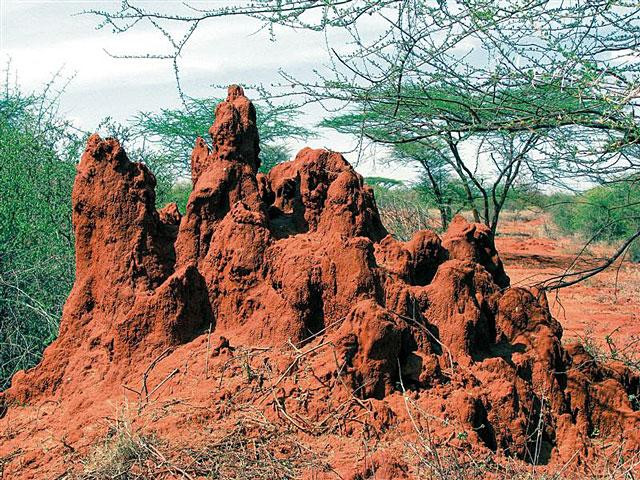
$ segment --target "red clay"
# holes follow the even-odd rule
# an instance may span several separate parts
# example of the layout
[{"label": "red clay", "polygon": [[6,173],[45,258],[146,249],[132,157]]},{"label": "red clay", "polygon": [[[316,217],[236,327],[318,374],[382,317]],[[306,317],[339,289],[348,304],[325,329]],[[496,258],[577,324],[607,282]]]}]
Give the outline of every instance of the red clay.
[{"label": "red clay", "polygon": [[[0,457],[12,455],[5,468],[12,478],[42,478],[64,471],[67,449],[83,453],[104,430],[100,423],[120,401],[138,403],[140,413],[150,403],[179,399],[206,410],[173,412],[167,407],[162,416],[137,418],[145,427],[174,440],[213,437],[233,423],[229,405],[251,406],[273,422],[280,421],[313,448],[329,444],[328,464],[348,478],[414,478],[417,467],[400,458],[402,437],[418,441],[426,428],[433,443],[480,454],[575,470],[601,453],[602,440],[624,441],[624,452],[637,452],[640,417],[629,398],[640,393],[639,377],[620,363],[599,365],[579,345],[562,345],[563,326],[551,316],[545,293],[511,285],[487,228],[457,217],[441,239],[432,231],[421,231],[405,244],[390,237],[381,222],[372,191],[339,153],[304,148],[293,161],[276,166],[266,177],[257,173],[260,162],[255,110],[239,86],[231,86],[227,100],[217,106],[211,148],[199,137],[192,158],[193,189],[183,218],[174,205],[154,210],[154,177],[143,164],[131,163],[117,141],[92,135],[81,160],[73,191],[73,219],[76,238],[77,278],[64,310],[59,338],[47,349],[39,366],[16,375],[3,400],[9,408],[0,425],[4,432]],[[361,440],[374,431],[379,441],[375,454],[360,459]]]}]

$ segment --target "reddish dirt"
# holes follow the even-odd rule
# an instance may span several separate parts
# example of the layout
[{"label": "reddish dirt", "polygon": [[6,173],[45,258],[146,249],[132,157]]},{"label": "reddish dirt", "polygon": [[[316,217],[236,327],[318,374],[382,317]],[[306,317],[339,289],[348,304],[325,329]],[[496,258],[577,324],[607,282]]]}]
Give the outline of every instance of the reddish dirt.
[{"label": "reddish dirt", "polygon": [[[564,330],[563,341],[567,342],[576,339],[592,341],[606,352],[611,353],[609,346],[634,354],[640,333],[640,265],[624,261],[587,280],[548,295],[551,314],[561,322]],[[509,219],[503,222],[496,244],[505,263],[512,285],[530,286],[553,276],[564,274],[584,248],[584,239],[560,236],[548,215],[531,213],[528,218],[515,220]],[[602,263],[616,249],[610,245],[597,244],[587,248],[582,254],[573,270]]]},{"label": "reddish dirt", "polygon": [[[638,454],[640,417],[634,399],[640,392],[640,377],[619,362],[598,363],[579,344],[562,344],[563,326],[552,317],[543,291],[512,286],[487,229],[458,216],[442,238],[430,231],[418,231],[408,243],[394,240],[382,225],[371,189],[339,153],[304,148],[293,161],[276,166],[267,176],[258,174],[259,146],[254,108],[239,86],[231,86],[227,100],[217,107],[210,145],[198,138],[192,158],[193,190],[183,217],[173,204],[158,212],[154,208],[154,178],[144,165],[130,162],[116,140],[91,137],[80,163],[73,191],[73,213],[77,258],[77,279],[64,309],[59,338],[47,349],[39,366],[16,375],[2,399],[0,459],[8,478],[51,478],[83,469],[80,460],[104,434],[111,418],[124,409],[135,428],[181,445],[212,445],[242,423],[241,436],[252,438],[274,429],[295,438],[298,451],[313,452],[315,460],[297,466],[296,478],[422,478],[430,468],[444,468],[433,448],[445,448],[458,463],[468,458],[504,465],[583,472],[597,459]],[[286,457],[293,451],[281,447],[273,456]],[[182,478],[169,467],[164,478]]]}]

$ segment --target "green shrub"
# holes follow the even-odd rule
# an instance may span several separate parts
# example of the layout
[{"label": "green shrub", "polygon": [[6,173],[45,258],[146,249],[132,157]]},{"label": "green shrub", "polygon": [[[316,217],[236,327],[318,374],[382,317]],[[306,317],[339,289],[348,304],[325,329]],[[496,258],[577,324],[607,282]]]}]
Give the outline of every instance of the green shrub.
[{"label": "green shrub", "polygon": [[24,95],[17,89],[5,84],[0,99],[0,391],[8,386],[9,379],[15,371],[33,366],[39,360],[42,350],[56,337],[62,308],[74,279],[74,241],[71,223],[71,191],[75,174],[75,162],[79,156],[83,138],[66,122],[57,117],[56,110],[56,97],[51,98],[48,88],[42,94]]},{"label": "green shrub", "polygon": [[629,258],[632,262],[636,263],[640,263],[640,240],[636,239],[631,245],[629,248],[628,252]]},{"label": "green shrub", "polygon": [[[618,242],[627,238],[640,228],[640,189],[636,178],[627,178],[613,184],[595,187],[579,195],[556,194],[548,199],[554,221],[565,234],[577,234],[588,240],[612,242]],[[637,240],[630,247],[628,255],[632,261],[640,261],[640,246]]]},{"label": "green shrub", "polygon": [[191,183],[186,181],[180,181],[169,185],[169,188],[164,188],[160,190],[157,189],[156,202],[156,208],[160,209],[169,203],[174,202],[176,203],[180,212],[184,215],[188,199],[192,189]]},{"label": "green shrub", "polygon": [[[73,284],[75,273],[74,239],[71,221],[71,197],[76,165],[88,136],[57,115],[57,96],[51,96],[49,85],[41,94],[24,95],[18,88],[5,84],[0,99],[0,391],[8,387],[11,377],[17,370],[29,368],[38,362],[45,347],[56,338],[63,305]],[[157,182],[156,202],[158,209],[170,202],[176,202],[183,213],[191,190],[190,180],[176,181],[174,160],[161,152],[140,149],[129,143],[136,139],[130,128],[116,123],[107,117],[97,128],[103,136],[115,136],[125,146],[132,161],[144,161],[154,173]]]}]

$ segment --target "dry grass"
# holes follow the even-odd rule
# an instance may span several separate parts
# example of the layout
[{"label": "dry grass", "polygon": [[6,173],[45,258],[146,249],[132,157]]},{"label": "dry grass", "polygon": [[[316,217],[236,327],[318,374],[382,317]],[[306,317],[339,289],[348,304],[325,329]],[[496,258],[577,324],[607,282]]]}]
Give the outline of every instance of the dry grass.
[{"label": "dry grass", "polygon": [[[261,432],[261,435],[249,435],[240,423],[221,440],[210,445],[202,445],[196,448],[173,445],[168,441],[142,435],[131,431],[129,426],[122,424],[118,429],[109,433],[82,462],[82,472],[74,477],[79,480],[144,479],[160,479],[177,478],[192,479],[204,477],[208,479],[236,479],[240,480],[261,479],[288,480],[297,478],[300,466],[305,463],[301,458],[300,451],[278,438],[278,432]],[[284,452],[291,449],[291,455],[278,458],[276,451]]]},{"label": "dry grass", "polygon": [[125,419],[118,419],[110,427],[106,436],[94,447],[89,455],[82,461],[83,467],[83,472],[78,478],[84,480],[96,480],[142,478],[133,472],[135,466],[144,465],[149,457],[150,446],[155,442],[151,437],[144,436],[132,431],[130,422]]},{"label": "dry grass", "polygon": [[538,218],[543,214],[540,209],[535,207],[530,208],[516,211],[512,210],[506,210],[501,213],[500,218],[501,222],[528,222]]},{"label": "dry grass", "polygon": [[139,413],[133,415],[124,407],[122,416],[110,425],[107,433],[90,451],[85,457],[79,459],[80,472],[67,472],[65,479],[84,480],[202,479],[221,480],[233,479],[238,480],[291,480],[299,478],[301,470],[311,468],[317,471],[330,470],[330,467],[320,461],[320,455],[315,454],[302,444],[290,430],[268,420],[256,407],[244,405],[235,405],[236,421],[221,438],[201,441],[197,444],[179,444],[170,439],[146,434],[133,428],[134,419],[139,419]]}]

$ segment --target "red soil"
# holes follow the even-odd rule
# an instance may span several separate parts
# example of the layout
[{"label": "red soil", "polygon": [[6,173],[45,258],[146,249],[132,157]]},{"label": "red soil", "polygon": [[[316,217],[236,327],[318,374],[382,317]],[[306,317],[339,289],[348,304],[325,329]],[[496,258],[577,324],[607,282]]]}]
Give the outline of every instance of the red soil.
[{"label": "red soil", "polygon": [[136,406],[135,427],[178,443],[207,444],[225,435],[251,410],[261,418],[241,434],[251,437],[268,423],[295,437],[302,447],[322,457],[322,466],[306,465],[298,475],[307,478],[419,478],[424,467],[406,455],[407,443],[422,446],[426,457],[434,444],[452,449],[458,456],[486,457],[576,471],[605,454],[607,441],[621,443],[624,455],[638,453],[640,416],[629,397],[639,393],[640,378],[620,363],[599,364],[577,344],[562,345],[563,326],[551,316],[544,292],[512,286],[486,228],[457,217],[442,239],[432,231],[420,231],[407,243],[391,238],[381,223],[372,191],[341,155],[325,150],[303,149],[293,161],[277,166],[266,176],[257,173],[260,160],[254,108],[239,86],[231,86],[211,128],[212,148],[198,138],[192,157],[193,189],[183,218],[174,205],[157,212],[154,208],[154,177],[143,164],[131,163],[116,140],[91,137],[80,163],[73,191],[73,218],[76,238],[77,278],[64,310],[59,337],[46,351],[39,366],[16,375],[2,402],[9,407],[0,423],[0,457],[9,478],[50,478],[81,467],[76,462],[105,431],[105,422],[123,405]]},{"label": "red soil", "polygon": [[[568,342],[576,339],[592,341],[610,354],[609,346],[622,350],[629,354],[635,353],[640,335],[640,265],[625,261],[615,265],[592,278],[549,295],[550,310],[554,317],[560,321],[564,329],[563,341]],[[564,274],[584,247],[584,240],[559,236],[555,234],[553,224],[546,214],[532,215],[533,219],[503,222],[496,244],[505,261],[512,285],[532,285],[556,275]],[[596,245],[586,249],[576,263],[574,270],[602,263],[615,248],[609,245]]]}]

